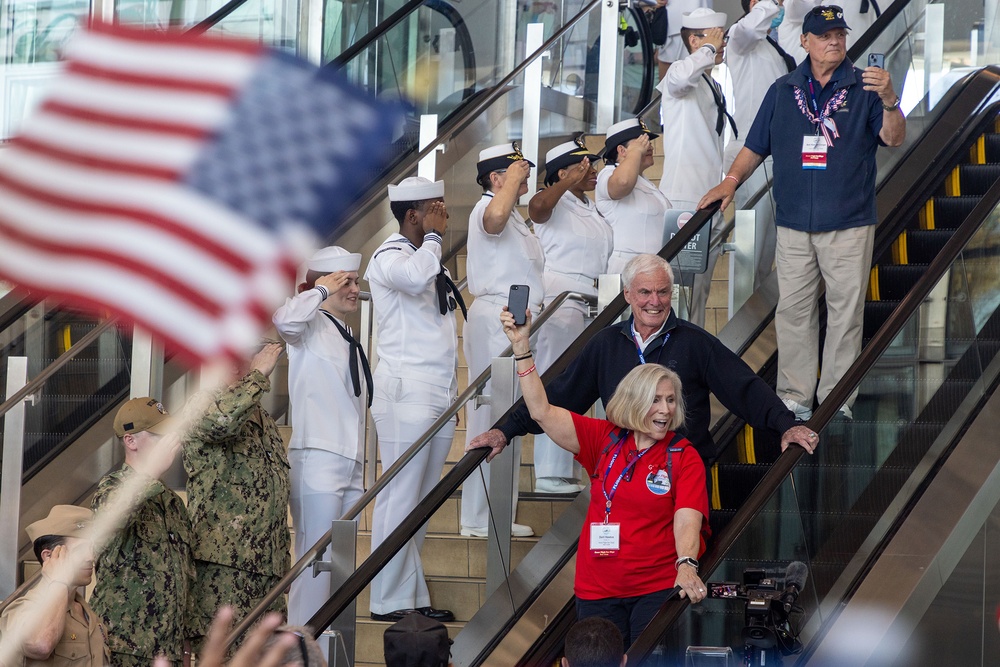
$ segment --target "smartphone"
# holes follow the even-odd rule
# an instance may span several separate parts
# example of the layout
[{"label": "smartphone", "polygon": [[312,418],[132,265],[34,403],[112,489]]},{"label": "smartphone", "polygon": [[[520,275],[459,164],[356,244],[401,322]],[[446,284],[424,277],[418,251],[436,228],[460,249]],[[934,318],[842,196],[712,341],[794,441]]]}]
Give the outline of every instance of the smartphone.
[{"label": "smartphone", "polygon": [[525,324],[526,320],[526,312],[528,305],[530,287],[526,285],[515,284],[510,287],[507,308],[514,316],[515,324],[521,326]]},{"label": "smartphone", "polygon": [[868,57],[868,66],[873,67],[877,67],[883,69],[885,68],[885,58],[884,54],[878,53],[871,53]]}]

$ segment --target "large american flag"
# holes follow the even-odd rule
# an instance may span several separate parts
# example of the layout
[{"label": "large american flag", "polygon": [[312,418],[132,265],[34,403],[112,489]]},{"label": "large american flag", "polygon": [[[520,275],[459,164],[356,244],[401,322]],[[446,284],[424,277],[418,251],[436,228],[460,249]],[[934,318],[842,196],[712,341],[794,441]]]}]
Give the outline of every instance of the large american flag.
[{"label": "large american flag", "polygon": [[24,122],[18,135],[0,153],[0,277],[36,292],[54,296],[101,313],[115,313],[150,330],[190,363],[243,354],[257,339],[275,307],[292,289],[296,268],[358,194],[368,173],[380,163],[396,122],[396,109],[373,101],[331,72],[249,42],[173,33],[157,33],[119,26],[95,25],[78,33],[66,46],[63,75],[55,81],[36,114]]}]

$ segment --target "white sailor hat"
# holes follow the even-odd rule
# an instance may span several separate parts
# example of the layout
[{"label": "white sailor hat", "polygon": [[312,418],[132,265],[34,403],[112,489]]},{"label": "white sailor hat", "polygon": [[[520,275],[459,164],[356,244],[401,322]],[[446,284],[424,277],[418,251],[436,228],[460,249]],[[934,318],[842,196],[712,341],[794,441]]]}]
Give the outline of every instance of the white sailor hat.
[{"label": "white sailor hat", "polygon": [[496,145],[480,151],[477,167],[477,181],[481,182],[482,178],[492,172],[505,169],[514,162],[523,160],[527,162],[530,167],[535,167],[534,163],[524,157],[517,142]]},{"label": "white sailor hat", "polygon": [[362,257],[360,253],[350,253],[346,250],[337,246],[331,246],[322,249],[315,253],[309,260],[307,264],[308,270],[324,274],[328,274],[338,271],[355,271],[359,269]]},{"label": "white sailor hat", "polygon": [[401,201],[408,202],[444,198],[444,181],[432,181],[423,177],[409,177],[404,179],[397,185],[388,185],[388,196],[390,201]]},{"label": "white sailor hat", "polygon": [[650,131],[641,118],[629,118],[609,127],[607,131],[605,145],[602,157],[611,164],[617,162],[617,147],[643,134],[649,136],[650,140],[656,139],[659,135]]},{"label": "white sailor hat", "polygon": [[725,13],[714,11],[706,7],[700,7],[692,11],[683,13],[682,18],[682,27],[690,29],[724,28],[728,20]]},{"label": "white sailor hat", "polygon": [[547,152],[545,165],[546,173],[545,184],[550,185],[557,181],[559,170],[578,163],[590,158],[591,163],[601,159],[600,156],[591,153],[584,142],[581,134],[571,141],[560,144]]}]

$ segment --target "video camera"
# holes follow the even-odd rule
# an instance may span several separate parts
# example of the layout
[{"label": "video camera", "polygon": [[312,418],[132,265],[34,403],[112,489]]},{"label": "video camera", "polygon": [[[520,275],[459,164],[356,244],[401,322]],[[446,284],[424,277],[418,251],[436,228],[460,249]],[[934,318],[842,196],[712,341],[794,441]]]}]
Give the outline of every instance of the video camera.
[{"label": "video camera", "polygon": [[[793,612],[801,612],[801,608],[796,603],[797,597],[804,587],[808,574],[808,568],[803,562],[791,562],[783,574],[761,568],[749,568],[744,570],[742,584],[732,582],[708,583],[709,592],[708,597],[719,599],[737,599],[745,601],[745,626],[742,632],[742,638],[747,651],[772,652],[776,650],[786,656],[798,653],[802,647],[798,639],[798,631],[794,630],[788,619]],[[762,661],[754,664],[767,664]]]}]

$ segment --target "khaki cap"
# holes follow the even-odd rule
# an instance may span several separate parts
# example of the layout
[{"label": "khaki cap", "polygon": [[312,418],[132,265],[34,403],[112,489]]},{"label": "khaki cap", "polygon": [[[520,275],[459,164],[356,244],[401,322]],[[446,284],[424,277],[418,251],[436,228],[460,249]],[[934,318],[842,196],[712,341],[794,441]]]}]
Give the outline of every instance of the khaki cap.
[{"label": "khaki cap", "polygon": [[158,434],[166,434],[173,421],[163,404],[156,399],[149,397],[133,398],[123,405],[117,412],[114,422],[114,432],[119,437],[144,431],[148,431]]},{"label": "khaki cap", "polygon": [[86,532],[94,518],[94,513],[90,510],[82,507],[70,505],[57,505],[52,508],[46,518],[35,522],[26,527],[26,532],[33,543],[38,538],[49,535],[64,537],[87,537]]}]

